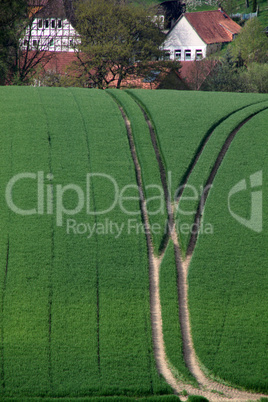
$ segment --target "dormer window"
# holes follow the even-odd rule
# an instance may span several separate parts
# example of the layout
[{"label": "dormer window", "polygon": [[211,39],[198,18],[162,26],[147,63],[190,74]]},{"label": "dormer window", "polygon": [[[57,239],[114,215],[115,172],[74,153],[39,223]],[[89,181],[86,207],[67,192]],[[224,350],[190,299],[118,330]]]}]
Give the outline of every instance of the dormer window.
[{"label": "dormer window", "polygon": [[42,19],[39,19],[38,24],[38,28],[42,28],[43,24],[43,23]]},{"label": "dormer window", "polygon": [[60,20],[58,20],[58,28],[61,28],[62,26],[62,21]]},{"label": "dormer window", "polygon": [[54,28],[55,28],[55,20],[52,20],[51,23],[51,27]]},{"label": "dormer window", "polygon": [[49,20],[45,20],[45,28],[49,28]]}]

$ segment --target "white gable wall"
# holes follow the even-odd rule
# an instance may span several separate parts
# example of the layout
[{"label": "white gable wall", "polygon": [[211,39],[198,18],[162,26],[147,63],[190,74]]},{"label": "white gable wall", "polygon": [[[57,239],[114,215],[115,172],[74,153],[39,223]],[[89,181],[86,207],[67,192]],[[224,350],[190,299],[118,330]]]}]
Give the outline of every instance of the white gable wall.
[{"label": "white gable wall", "polygon": [[[175,53],[179,54],[179,49],[181,53],[181,58],[177,57],[178,60],[196,60],[196,51],[202,51],[202,58],[206,57],[206,51],[207,45],[199,36],[184,16],[183,15],[176,25],[168,35],[166,39],[163,44],[162,48],[170,52],[170,59],[175,60]],[[189,52],[186,52],[187,50],[191,52],[189,59]]]}]

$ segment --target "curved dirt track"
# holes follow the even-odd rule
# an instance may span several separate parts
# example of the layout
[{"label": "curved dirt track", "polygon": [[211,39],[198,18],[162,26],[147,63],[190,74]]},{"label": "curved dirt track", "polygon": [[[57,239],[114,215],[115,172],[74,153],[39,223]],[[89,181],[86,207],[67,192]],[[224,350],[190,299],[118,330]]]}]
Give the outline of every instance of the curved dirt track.
[{"label": "curved dirt track", "polygon": [[[135,168],[137,182],[140,193],[142,218],[146,229],[145,232],[148,250],[149,259],[150,291],[151,317],[153,338],[154,352],[158,370],[182,401],[186,401],[188,397],[183,396],[181,392],[185,391],[189,394],[204,396],[210,401],[233,401],[237,402],[258,400],[267,395],[255,394],[240,390],[224,385],[205,376],[200,367],[195,351],[192,339],[190,324],[190,319],[188,305],[188,284],[187,280],[188,268],[192,255],[188,255],[185,261],[182,261],[178,239],[174,223],[174,214],[173,207],[170,202],[169,197],[166,197],[166,203],[168,214],[168,219],[171,224],[171,228],[169,236],[174,245],[178,278],[179,315],[183,344],[183,351],[185,364],[196,379],[199,385],[199,389],[181,381],[177,380],[173,373],[165,353],[165,348],[163,336],[159,281],[159,274],[162,259],[165,253],[165,248],[159,257],[155,257],[150,231],[149,220],[146,207],[146,203],[142,183],[141,169],[139,164],[132,134],[131,125],[124,112],[123,108],[119,106],[123,118],[125,122],[132,157]],[[229,142],[223,146],[225,152],[220,152],[219,156],[215,164],[214,176],[210,174],[211,184],[215,176],[218,168],[234,137],[239,130],[252,116],[243,121],[228,137]],[[145,111],[142,109],[149,128],[154,148],[156,149],[157,140],[151,123]],[[159,165],[162,182],[167,183],[162,161]],[[159,150],[156,156],[159,163],[160,154]]]}]

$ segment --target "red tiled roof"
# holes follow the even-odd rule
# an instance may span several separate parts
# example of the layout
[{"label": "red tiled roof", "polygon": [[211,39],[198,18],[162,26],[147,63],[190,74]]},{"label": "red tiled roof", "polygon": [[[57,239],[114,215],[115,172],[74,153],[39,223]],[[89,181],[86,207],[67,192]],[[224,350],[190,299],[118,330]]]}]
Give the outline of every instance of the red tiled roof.
[{"label": "red tiled roof", "polygon": [[[41,61],[41,65],[43,68],[43,73],[48,72],[64,75],[69,67],[78,60],[74,52],[48,52],[41,52],[39,57],[44,57],[43,61],[45,62]],[[141,77],[135,77],[134,75],[122,80],[121,84],[121,88],[132,88],[153,89],[157,89],[161,81],[157,81],[147,82]],[[69,77],[75,77],[77,73],[80,76],[80,70],[79,66],[68,73]],[[164,79],[166,75],[170,73],[170,69],[167,69],[166,72],[161,73],[161,77]],[[117,79],[109,84],[110,87],[116,87],[117,83]],[[180,73],[177,72],[178,80],[182,80]],[[112,76],[109,72],[107,78],[112,78]],[[34,52],[34,51],[30,52],[30,58]],[[185,62],[187,66],[190,62]],[[46,55],[48,58],[47,60]]]},{"label": "red tiled roof", "polygon": [[180,67],[179,73],[181,78],[187,80],[188,75],[189,77],[189,72],[191,69],[194,62],[195,61],[180,61],[181,69]]},{"label": "red tiled roof", "polygon": [[216,43],[229,42],[233,40],[233,34],[238,34],[242,28],[238,24],[231,19],[223,10],[216,10],[214,11],[209,11],[197,12],[185,13],[184,15],[188,21],[192,26],[204,42],[208,44]]},{"label": "red tiled roof", "polygon": [[217,61],[213,60],[205,59],[202,60],[188,61],[181,61],[180,63],[181,67],[179,71],[179,75],[185,82],[191,86],[191,85],[195,83],[197,87],[193,89],[199,89],[204,81],[205,81],[207,77],[213,70],[217,64]]},{"label": "red tiled roof", "polygon": [[52,56],[50,60],[44,66],[44,70],[47,71],[53,71],[54,73],[63,74],[65,73],[67,67],[71,65],[72,63],[73,62],[77,60],[77,58],[74,52],[41,52]]}]

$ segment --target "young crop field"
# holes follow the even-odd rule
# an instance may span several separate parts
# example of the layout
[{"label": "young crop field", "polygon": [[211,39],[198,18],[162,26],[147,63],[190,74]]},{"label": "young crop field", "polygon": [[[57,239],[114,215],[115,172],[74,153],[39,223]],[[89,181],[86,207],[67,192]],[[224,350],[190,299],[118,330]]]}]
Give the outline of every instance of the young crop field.
[{"label": "young crop field", "polygon": [[200,145],[216,126],[232,114],[241,109],[252,104],[267,101],[267,96],[258,94],[243,94],[221,93],[215,93],[201,92],[197,94],[190,91],[180,91],[179,95],[176,91],[165,90],[157,91],[131,90],[129,92],[144,106],[150,117],[154,125],[162,155],[167,171],[171,172],[171,182],[170,189],[173,197],[178,187],[182,184],[190,163],[197,152]]},{"label": "young crop field", "polygon": [[[65,89],[61,88],[3,87],[0,91],[0,328],[0,400],[118,400],[186,401],[189,395],[198,395],[213,402],[257,400],[268,392],[265,363],[265,336],[267,332],[265,275],[268,213],[265,195],[267,191],[267,140],[266,135],[268,99],[266,95],[170,91]],[[187,253],[203,189],[208,182],[210,189],[199,217],[203,226],[210,225],[211,232],[201,231],[192,245],[191,253]],[[201,375],[198,361],[208,378]],[[246,390],[262,393],[249,395]],[[231,387],[244,388],[244,393]],[[231,384],[227,389],[221,381]]]},{"label": "young crop field", "polygon": [[[174,203],[184,187],[187,178],[192,169],[196,154],[201,150],[207,140],[214,131],[214,129],[221,127],[220,123],[231,117],[237,112],[247,107],[252,104],[256,104],[256,109],[264,107],[261,104],[267,100],[267,96],[238,94],[234,98],[233,94],[225,93],[198,93],[197,98],[195,93],[191,92],[182,92],[179,98],[176,91],[162,90],[159,96],[157,91],[132,90],[128,92],[138,100],[144,107],[151,119],[156,133],[159,148],[165,165],[170,194],[172,203]],[[193,202],[187,201],[187,209],[183,209],[184,215],[181,224],[185,223],[190,226],[190,218],[194,216]],[[179,236],[182,236],[182,252],[185,253],[186,243],[185,237],[188,233],[179,223],[178,228]],[[195,188],[195,193],[193,196],[200,201],[203,189],[199,187],[204,183],[200,182]],[[246,110],[243,116],[247,116],[251,114]],[[217,156],[217,148],[213,151]],[[184,222],[189,216],[188,221]]]},{"label": "young crop field", "polygon": [[[264,109],[268,107],[268,102],[264,101],[246,107],[231,115],[215,128],[209,137],[207,142],[195,165],[194,165],[178,205],[177,212],[177,218],[181,225],[185,224],[189,226],[193,225],[195,220],[195,214],[185,214],[184,211],[196,211],[200,202],[199,198],[193,196],[193,189],[204,189],[204,193],[203,197],[205,197],[208,192],[210,187],[210,183],[208,183],[211,172],[217,160],[217,158],[220,152],[224,147],[231,133],[236,129],[247,119]],[[184,255],[186,254],[190,239],[190,233],[185,233],[181,230],[179,233],[181,249]],[[206,201],[203,198],[203,203]]]},{"label": "young crop field", "polygon": [[[267,132],[268,110],[259,113],[242,127],[235,138],[219,170],[205,206],[204,220],[211,222],[214,228],[213,237],[200,234],[189,271],[189,299],[194,342],[197,353],[204,365],[217,376],[229,382],[251,389],[267,392],[267,369],[264,356],[267,331],[267,254],[266,250],[267,240],[267,176],[267,149],[268,145]],[[255,213],[253,223],[258,224],[257,216],[262,210],[255,208],[259,198],[252,199],[252,211],[250,204],[251,194],[259,197],[263,191],[263,228],[252,226],[253,230],[240,223],[231,216],[226,200],[231,189],[242,180],[247,181],[245,191],[233,195],[230,201],[230,207],[233,212],[249,221]],[[257,172],[263,173],[263,183],[258,177],[251,176]]]},{"label": "young crop field", "polygon": [[[22,216],[11,211],[6,207],[5,194],[1,193],[1,396],[35,396],[46,395],[54,397],[100,395],[146,395],[171,392],[157,373],[153,357],[150,320],[148,261],[144,234],[133,232],[124,236],[124,243],[116,237],[119,232],[106,230],[106,225],[117,224],[120,228],[125,222],[126,216],[117,206],[112,212],[95,216],[87,214],[84,208],[71,216],[47,212],[48,193],[52,185],[53,200],[48,208],[59,207],[61,198],[66,211],[74,210],[77,203],[78,192],[65,187],[72,183],[86,192],[87,174],[94,172],[108,174],[115,179],[119,187],[136,183],[124,125],[117,107],[108,95],[101,91],[57,90],[53,91],[33,89],[5,88],[1,96],[1,189],[15,175],[25,172],[33,174],[44,171],[44,213]],[[105,210],[113,198],[112,186],[106,177],[92,177],[90,185],[90,209],[98,211]],[[18,181],[14,188],[13,202],[22,209],[28,210],[36,207],[37,180],[29,178]],[[139,202],[131,200],[127,205],[128,209],[139,210]],[[85,233],[85,223],[93,231]],[[140,216],[135,215],[136,222],[140,224]],[[47,174],[52,174],[54,179],[48,180]],[[62,216],[63,222],[59,225]]]}]

